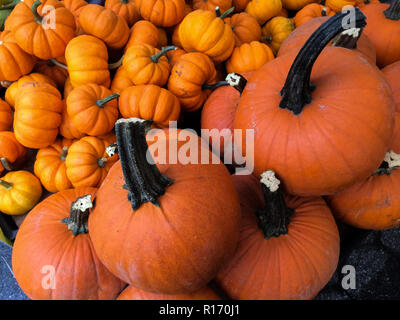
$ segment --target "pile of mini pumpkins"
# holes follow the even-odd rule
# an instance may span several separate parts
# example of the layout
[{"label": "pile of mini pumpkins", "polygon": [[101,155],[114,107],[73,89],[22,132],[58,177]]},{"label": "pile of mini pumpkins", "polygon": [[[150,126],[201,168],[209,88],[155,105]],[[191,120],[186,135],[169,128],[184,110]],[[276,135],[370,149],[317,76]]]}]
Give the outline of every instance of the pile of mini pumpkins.
[{"label": "pile of mini pumpkins", "polygon": [[[233,299],[313,299],[327,283],[337,267],[341,243],[336,220],[364,229],[386,229],[400,225],[400,79],[400,1],[356,0],[240,0],[105,0],[104,4],[95,4],[80,0],[3,0],[0,4],[0,81],[4,95],[0,102],[0,212],[11,215],[25,215],[13,245],[12,270],[21,288],[32,299],[220,299],[223,295]],[[225,138],[214,150],[192,131],[181,128],[184,119],[194,114],[203,129],[254,130],[253,172],[231,174],[222,161],[228,146]],[[154,163],[146,157],[153,140],[151,128],[163,129],[167,160],[173,151],[187,153],[183,136],[199,142],[193,152],[199,163]],[[169,121],[178,121],[177,135],[168,130]],[[31,154],[35,156],[33,170],[25,169]],[[352,25],[346,29],[344,22],[350,16]],[[355,6],[351,11],[341,11],[345,5]],[[249,140],[243,135],[243,151]]]}]

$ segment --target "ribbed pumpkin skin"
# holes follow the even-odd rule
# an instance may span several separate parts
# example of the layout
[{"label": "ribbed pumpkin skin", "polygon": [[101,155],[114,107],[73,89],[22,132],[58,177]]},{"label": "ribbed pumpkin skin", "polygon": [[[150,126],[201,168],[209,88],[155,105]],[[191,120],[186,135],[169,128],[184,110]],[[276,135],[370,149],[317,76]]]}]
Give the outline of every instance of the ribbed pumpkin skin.
[{"label": "ribbed pumpkin skin", "polygon": [[139,86],[131,86],[122,91],[119,101],[119,108],[121,115],[125,118],[129,118],[134,117],[149,120],[153,120],[155,125],[161,128],[168,127],[170,121],[176,121],[179,119],[180,111],[180,103],[177,97],[174,96],[170,91],[155,85],[141,85]]},{"label": "ribbed pumpkin skin", "polygon": [[262,29],[262,38],[268,45],[272,50],[275,56],[278,51],[281,45],[285,40],[293,31],[295,29],[295,25],[293,24],[292,19],[287,18],[278,16],[273,18],[269,21],[266,24]]},{"label": "ribbed pumpkin skin", "polygon": [[256,18],[259,24],[262,25],[267,21],[273,17],[278,15],[282,9],[282,0],[251,0],[247,5],[245,11],[249,14]]},{"label": "ribbed pumpkin skin", "polygon": [[256,210],[263,208],[264,204],[260,183],[254,176],[233,176],[233,180],[240,199],[242,211],[241,233],[238,248],[232,258],[217,276],[216,281],[224,292],[233,299],[246,300],[308,300],[314,298],[330,279],[337,267],[340,245],[338,230],[330,210],[322,198],[302,198],[289,196],[285,197],[287,206],[296,211],[289,219],[288,234],[266,240],[262,230],[257,226]]},{"label": "ribbed pumpkin skin", "polygon": [[[147,201],[134,212],[127,198],[128,191],[123,189],[124,181],[120,162],[117,162],[110,170],[97,194],[96,207],[89,219],[90,235],[100,259],[108,269],[123,280],[140,289],[156,293],[180,294],[199,290],[214,278],[219,269],[235,251],[240,219],[240,210],[237,196],[228,172],[222,163],[214,164],[156,164],[161,173],[174,180],[173,184],[166,188],[166,193],[158,199],[160,208]],[[202,151],[209,156],[210,161],[219,160],[209,153],[207,145],[198,148],[199,163]],[[172,138],[167,137],[166,144],[167,148],[166,155],[167,163],[169,158],[169,144]],[[200,138],[189,131],[184,131],[188,136],[200,142]],[[176,140],[178,153],[184,143]],[[190,155],[196,157],[191,150]],[[107,229],[107,237],[103,236]]]},{"label": "ribbed pumpkin skin", "polygon": [[110,78],[110,73],[108,67],[108,55],[107,48],[103,41],[100,40],[95,37],[88,35],[81,35],[71,40],[66,47],[65,56],[68,68],[71,83],[73,87],[89,83],[95,83],[109,87],[111,81]]},{"label": "ribbed pumpkin skin", "polygon": [[231,27],[221,19],[217,17],[215,12],[204,10],[195,10],[188,14],[181,23],[178,30],[179,38],[184,50],[188,52],[200,52],[207,55],[216,63],[222,62],[229,58],[234,48],[235,42]]},{"label": "ribbed pumpkin skin", "polygon": [[72,188],[72,185],[67,176],[66,171],[65,158],[63,159],[61,158],[63,151],[64,147],[68,148],[73,142],[73,140],[65,139],[59,139],[49,147],[43,148],[38,151],[34,165],[34,171],[35,175],[39,178],[43,186],[50,192],[56,192]]},{"label": "ribbed pumpkin skin", "polygon": [[63,102],[62,121],[59,128],[60,134],[62,136],[65,138],[70,139],[79,139],[87,135],[83,133],[76,129],[76,128],[67,112],[67,107],[64,99]]},{"label": "ribbed pumpkin skin", "polygon": [[385,67],[385,68],[381,69],[387,81],[391,88],[394,101],[395,105],[395,123],[393,137],[389,149],[393,150],[396,153],[400,153],[400,61],[399,61]]},{"label": "ribbed pumpkin skin", "polygon": [[68,71],[58,66],[57,66],[50,61],[46,61],[39,61],[35,66],[34,70],[37,72],[47,76],[53,80],[57,86],[59,88],[63,88],[65,83],[68,76]]},{"label": "ribbed pumpkin skin", "polygon": [[67,112],[75,128],[80,132],[93,136],[97,136],[109,133],[113,129],[114,124],[118,117],[118,104],[116,99],[112,100],[106,103],[101,107],[96,105],[96,101],[100,100],[112,95],[112,91],[105,87],[90,83],[73,89],[69,94],[66,100],[67,106]]},{"label": "ribbed pumpkin skin", "polygon": [[315,3],[320,1],[316,0],[282,0],[283,7],[290,10],[295,10],[297,11],[303,8],[311,3]]},{"label": "ribbed pumpkin skin", "polygon": [[61,96],[58,90],[54,87],[45,83],[31,82],[21,84],[16,97],[16,101],[14,119],[14,130],[17,140],[23,145],[29,148],[40,148],[47,147],[55,141],[59,131],[59,127],[61,123],[61,117],[63,106]]},{"label": "ribbed pumpkin skin", "polygon": [[114,49],[119,49],[123,47],[128,40],[129,34],[129,28],[125,19],[117,15],[114,11],[95,4],[88,4],[82,8],[79,17],[79,22],[82,29],[85,33],[92,35],[104,41],[109,48]]},{"label": "ribbed pumpkin skin", "polygon": [[[356,0],[326,0],[325,3],[325,5],[332,9],[332,10],[336,12],[340,12],[344,6],[355,6],[356,4]],[[364,10],[363,11],[364,13]]]},{"label": "ribbed pumpkin skin", "polygon": [[377,65],[381,68],[400,60],[400,41],[397,40],[400,38],[400,20],[395,20],[387,19],[383,13],[389,6],[389,4],[379,3],[372,3],[366,5],[361,9],[367,18],[368,23],[363,32],[371,41],[374,45],[376,49],[377,61]]},{"label": "ribbed pumpkin skin", "polygon": [[336,13],[328,7],[321,5],[317,3],[311,3],[296,13],[294,20],[296,27],[298,27],[303,24],[314,18],[323,17],[321,16],[325,15],[329,17],[332,16]]},{"label": "ribbed pumpkin skin", "polygon": [[[294,30],[286,39],[282,44],[277,54],[278,57],[289,53],[298,53],[307,40],[316,29],[327,20],[330,18],[328,17],[322,17],[318,18],[315,18],[303,24],[299,27]],[[376,52],[373,44],[369,38],[365,35],[364,31],[357,42],[357,48],[353,49],[360,52],[364,54],[367,59],[374,65],[376,61]]]},{"label": "ribbed pumpkin skin", "polygon": [[315,63],[310,81],[317,87],[311,94],[313,101],[305,106],[302,112],[296,116],[291,111],[279,108],[281,98],[279,93],[283,87],[289,70],[295,55],[285,55],[266,64],[259,70],[253,74],[242,95],[236,115],[234,129],[255,129],[254,142],[254,153],[255,174],[259,175],[266,170],[274,170],[283,180],[287,189],[291,194],[307,196],[332,194],[368,176],[379,167],[388,149],[392,137],[394,125],[394,104],[389,85],[380,71],[356,51],[335,47],[326,47]]},{"label": "ribbed pumpkin skin", "polygon": [[232,6],[236,7],[235,8],[235,12],[240,12],[244,11],[247,5],[251,0],[232,0]]},{"label": "ribbed pumpkin skin", "polygon": [[172,68],[170,77],[168,81],[168,89],[176,96],[177,96],[181,103],[182,109],[189,111],[194,111],[200,108],[210,93],[210,90],[203,90],[202,86],[205,84],[215,84],[217,75],[213,62],[205,54],[194,52],[191,53],[188,53],[181,56]]},{"label": "ribbed pumpkin skin", "polygon": [[393,169],[389,176],[388,174],[381,175],[375,174],[364,180],[356,183],[341,192],[327,198],[328,203],[334,214],[337,218],[346,223],[357,228],[372,230],[382,230],[397,227],[400,223],[400,169]]},{"label": "ribbed pumpkin skin", "polygon": [[73,14],[61,4],[53,10],[54,18],[55,28],[46,28],[35,21],[31,9],[31,5],[24,3],[19,3],[15,8],[13,13],[11,30],[15,37],[15,40],[20,47],[26,52],[44,60],[59,57],[63,55],[67,44],[75,35],[76,24]]},{"label": "ribbed pumpkin skin", "polygon": [[[113,157],[111,158],[106,155],[106,148],[111,144],[101,138],[86,136],[75,142],[70,146],[66,160],[67,176],[71,182],[74,188],[81,187],[98,187],[104,180],[109,170],[118,158]],[[102,158],[108,159],[104,167],[99,166],[98,160]]]},{"label": "ribbed pumpkin skin", "polygon": [[16,81],[22,76],[31,72],[36,62],[36,58],[31,55],[27,53],[18,46],[12,33],[7,31],[3,31],[0,38],[0,61],[5,61],[0,66],[0,81],[4,80],[9,81]]},{"label": "ribbed pumpkin skin", "polygon": [[193,10],[201,9],[204,10],[214,11],[217,6],[220,8],[221,13],[223,13],[232,7],[232,0],[193,0],[193,5],[192,3]]},{"label": "ribbed pumpkin skin", "polygon": [[117,300],[220,300],[213,290],[208,287],[203,287],[205,288],[199,290],[192,293],[172,295],[161,294],[157,294],[149,292],[144,291],[136,288],[132,286],[129,286],[118,296]]},{"label": "ribbed pumpkin skin", "polygon": [[245,43],[240,46],[235,48],[232,55],[226,63],[226,68],[228,73],[232,73],[234,72],[239,73],[255,71],[259,69],[266,63],[274,59],[274,55],[270,47],[265,44],[258,41],[254,41],[250,43]]},{"label": "ribbed pumpkin skin", "polygon": [[138,8],[141,16],[145,19],[160,27],[170,27],[180,23],[184,16],[185,12],[185,0],[136,0],[136,5]]},{"label": "ribbed pumpkin skin", "polygon": [[104,6],[105,8],[110,9],[116,13],[120,17],[124,18],[128,25],[130,27],[141,18],[137,7],[135,3],[135,0],[106,0]]},{"label": "ribbed pumpkin skin", "polygon": [[159,40],[159,34],[156,26],[150,22],[145,20],[140,20],[134,24],[130,30],[130,35],[127,43],[124,50],[126,50],[133,45],[138,44],[147,44],[153,47],[157,47]]},{"label": "ribbed pumpkin skin", "polygon": [[63,5],[68,9],[69,9],[74,16],[75,20],[76,28],[76,33],[77,35],[82,33],[83,32],[80,26],[79,21],[79,16],[82,9],[82,8],[88,4],[86,1],[82,0],[62,0]]},{"label": "ribbed pumpkin skin", "polygon": [[[88,234],[80,234],[74,237],[72,233],[61,220],[68,217],[71,203],[79,197],[90,194],[94,199],[96,188],[80,188],[63,191],[52,195],[36,206],[29,214],[23,222],[19,230],[14,244],[12,260],[12,268],[17,281],[29,298],[36,300],[108,300],[115,299],[123,287],[123,283],[112,275],[101,263],[97,257]],[[49,275],[50,270],[42,268],[46,266],[53,266],[55,270],[55,289],[49,289],[43,288],[42,283],[48,284],[45,277]]]},{"label": "ribbed pumpkin skin", "polygon": [[134,85],[134,84],[130,79],[128,73],[125,68],[122,67],[124,66],[120,66],[117,70],[112,81],[111,86],[111,91],[114,93],[120,93],[126,88]]},{"label": "ribbed pumpkin skin", "polygon": [[230,17],[224,19],[225,23],[231,26],[234,36],[235,42],[235,46],[237,47],[244,43],[249,43],[253,41],[259,41],[261,38],[261,28],[257,21],[254,17],[250,15],[245,12],[241,12]]},{"label": "ribbed pumpkin skin", "polygon": [[[27,150],[23,145],[19,143],[15,137],[14,133],[9,131],[0,131],[0,158],[5,158],[10,164],[23,162],[21,161],[24,160]],[[0,174],[5,169],[0,161]]]},{"label": "ribbed pumpkin skin", "polygon": [[8,103],[1,99],[0,100],[0,131],[7,131],[10,129],[11,129],[13,122],[13,114],[11,108],[8,104]]}]

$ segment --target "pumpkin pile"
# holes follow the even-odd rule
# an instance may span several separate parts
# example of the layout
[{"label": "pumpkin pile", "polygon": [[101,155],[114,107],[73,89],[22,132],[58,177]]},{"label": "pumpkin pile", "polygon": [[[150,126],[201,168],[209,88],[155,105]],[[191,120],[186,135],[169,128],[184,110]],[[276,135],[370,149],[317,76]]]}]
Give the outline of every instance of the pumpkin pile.
[{"label": "pumpkin pile", "polygon": [[[242,300],[313,299],[328,282],[337,268],[340,251],[338,220],[357,228],[380,230],[400,226],[400,0],[383,3],[377,0],[231,0],[106,0],[101,4],[77,0],[2,0],[0,4],[0,85],[0,212],[24,218],[13,244],[12,270],[24,293],[31,299],[108,299],[112,300],[189,299],[212,300],[225,297]],[[224,163],[225,155],[237,152],[233,132],[254,132],[253,146],[246,135],[239,137],[247,163]],[[152,152],[155,142],[166,145],[163,155],[167,160],[189,152],[194,163],[162,162]],[[232,172],[252,162],[253,171]],[[208,129],[211,133],[207,140],[200,136],[200,129]],[[196,141],[196,148],[187,149],[186,140]],[[342,23],[352,13],[351,26]],[[179,126],[171,131],[171,123]]]}]

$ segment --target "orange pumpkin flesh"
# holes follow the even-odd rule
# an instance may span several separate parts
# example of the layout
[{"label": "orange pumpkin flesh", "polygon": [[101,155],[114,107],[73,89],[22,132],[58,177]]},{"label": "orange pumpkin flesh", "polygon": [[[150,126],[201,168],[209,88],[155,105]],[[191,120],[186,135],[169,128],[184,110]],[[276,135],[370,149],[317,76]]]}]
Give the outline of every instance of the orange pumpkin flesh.
[{"label": "orange pumpkin flesh", "polygon": [[[339,48],[324,47],[334,37],[342,31],[341,13],[331,18],[312,35],[295,59],[294,55],[284,55],[268,63],[252,75],[242,95],[235,118],[234,129],[255,129],[254,146],[254,156],[255,174],[260,174],[270,168],[282,177],[289,192],[298,195],[327,195],[332,194],[368,176],[378,168],[389,146],[393,131],[394,119],[394,105],[389,86],[380,71],[369,63],[356,51]],[[362,26],[365,18],[357,7],[357,24]],[[307,52],[313,51],[312,58]]]},{"label": "orange pumpkin flesh", "polygon": [[[235,251],[240,217],[238,200],[227,170],[204,146],[197,146],[198,153],[205,152],[215,164],[171,164],[167,159],[167,164],[149,164],[146,159],[147,144],[145,134],[151,124],[147,121],[132,118],[117,120],[116,127],[118,150],[121,161],[113,166],[97,193],[95,210],[89,218],[90,235],[100,259],[108,269],[123,280],[142,290],[157,293],[175,294],[193,292],[202,288],[215,277],[218,270]],[[170,135],[164,141],[167,145],[166,155],[169,160],[168,144],[176,143],[179,151],[182,144]],[[182,132],[196,141],[201,141],[197,135],[184,131]],[[103,236],[107,229],[107,237]]]},{"label": "orange pumpkin flesh", "polygon": [[[124,285],[122,281],[112,275],[101,263],[96,254],[87,229],[87,218],[91,208],[85,208],[81,211],[74,206],[75,202],[85,196],[90,195],[93,201],[97,188],[77,188],[56,193],[45,199],[32,210],[20,226],[14,245],[12,259],[12,268],[16,279],[22,289],[31,299],[38,300],[111,300],[117,297]],[[54,271],[54,277],[44,281],[44,277]]]}]

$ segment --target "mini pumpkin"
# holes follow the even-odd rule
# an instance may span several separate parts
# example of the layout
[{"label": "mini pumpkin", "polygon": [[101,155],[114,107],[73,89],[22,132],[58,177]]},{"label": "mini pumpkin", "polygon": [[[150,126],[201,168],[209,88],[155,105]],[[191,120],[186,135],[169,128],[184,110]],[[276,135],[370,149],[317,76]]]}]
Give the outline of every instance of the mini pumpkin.
[{"label": "mini pumpkin", "polygon": [[249,43],[253,41],[259,41],[261,38],[261,28],[257,21],[254,17],[250,15],[245,12],[240,12],[242,13],[235,14],[230,17],[224,19],[225,23],[231,26],[234,36],[235,42],[235,46],[237,47],[244,43]]},{"label": "mini pumpkin", "polygon": [[159,35],[158,30],[156,26],[150,22],[145,20],[140,20],[133,25],[130,30],[130,35],[127,43],[124,50],[126,50],[133,45],[138,44],[147,44],[153,47],[158,47],[159,41]]},{"label": "mini pumpkin", "polygon": [[25,214],[37,204],[42,194],[42,187],[38,178],[28,171],[22,170],[16,171],[9,172],[4,176],[0,178],[0,211],[9,215],[18,215]]},{"label": "mini pumpkin", "polygon": [[113,129],[114,124],[118,117],[118,104],[116,100],[119,96],[118,92],[113,94],[108,88],[95,84],[87,84],[75,88],[71,91],[66,99],[67,109],[67,113],[75,127],[78,131],[88,135],[97,136],[109,133]]},{"label": "mini pumpkin", "polygon": [[21,144],[17,140],[14,133],[9,131],[0,131],[0,172],[1,174],[4,170],[11,171],[17,167],[22,164],[25,159],[27,153],[27,149]]},{"label": "mini pumpkin", "polygon": [[266,43],[272,50],[275,56],[277,53],[281,45],[292,32],[295,28],[295,26],[290,18],[287,18],[278,16],[273,18],[265,24],[265,25],[262,29],[262,41]]},{"label": "mini pumpkin", "polygon": [[83,33],[83,32],[80,26],[79,20],[79,16],[82,9],[82,8],[88,4],[89,3],[83,0],[62,0],[63,5],[68,9],[69,9],[74,16],[75,20],[76,28],[76,34],[78,35]]},{"label": "mini pumpkin", "polygon": [[294,21],[296,27],[298,27],[308,21],[314,18],[326,16],[332,16],[336,13],[328,7],[320,4],[315,3],[311,3],[303,8],[295,14]]},{"label": "mini pumpkin", "polygon": [[185,0],[136,0],[136,5],[139,10],[141,16],[146,20],[150,21],[155,25],[161,27],[170,27],[180,23],[184,16],[185,12]]},{"label": "mini pumpkin", "polygon": [[98,259],[92,243],[88,233],[87,221],[90,214],[97,189],[93,188],[77,188],[56,193],[48,197],[33,209],[22,223],[15,240],[12,257],[12,268],[17,282],[29,298],[36,300],[111,300],[116,298],[124,286],[123,282],[111,274]]},{"label": "mini pumpkin", "polygon": [[68,139],[79,139],[87,135],[81,132],[77,129],[76,128],[67,112],[67,106],[65,100],[63,100],[63,104],[62,119],[59,129],[61,137],[62,136]]},{"label": "mini pumpkin", "polygon": [[326,6],[330,8],[335,12],[337,13],[342,11],[342,9],[346,6],[356,6],[356,0],[326,0],[325,3]]},{"label": "mini pumpkin", "polygon": [[51,60],[44,61],[42,60],[36,63],[34,70],[39,73],[47,76],[53,80],[58,88],[63,88],[65,84],[66,80],[68,76],[68,71],[65,69],[57,65]]},{"label": "mini pumpkin", "polygon": [[8,104],[8,103],[1,99],[0,100],[0,131],[7,131],[11,129],[13,122],[13,115],[11,107]]},{"label": "mini pumpkin", "polygon": [[104,7],[113,11],[119,16],[120,16],[125,19],[128,25],[128,27],[130,27],[141,18],[135,0],[106,0],[104,4]]},{"label": "mini pumpkin", "polygon": [[283,6],[281,0],[251,0],[247,5],[245,11],[256,19],[261,26],[267,21],[272,18],[278,15],[281,11]]},{"label": "mini pumpkin", "polygon": [[300,10],[309,4],[319,2],[318,0],[281,0],[284,8],[291,10],[299,11]]},{"label": "mini pumpkin", "polygon": [[180,111],[180,103],[177,97],[173,95],[170,91],[155,85],[141,85],[137,86],[130,86],[122,91],[119,101],[119,108],[121,115],[125,118],[133,118],[131,117],[154,121],[154,124],[161,128],[168,127],[170,121],[176,121],[179,119]]},{"label": "mini pumpkin", "polygon": [[233,6],[232,4],[232,0],[205,0],[207,1],[201,0],[193,0],[192,6],[194,11],[195,10],[199,9],[204,10],[215,11],[216,7],[217,7],[223,12],[227,11],[229,9]]}]

